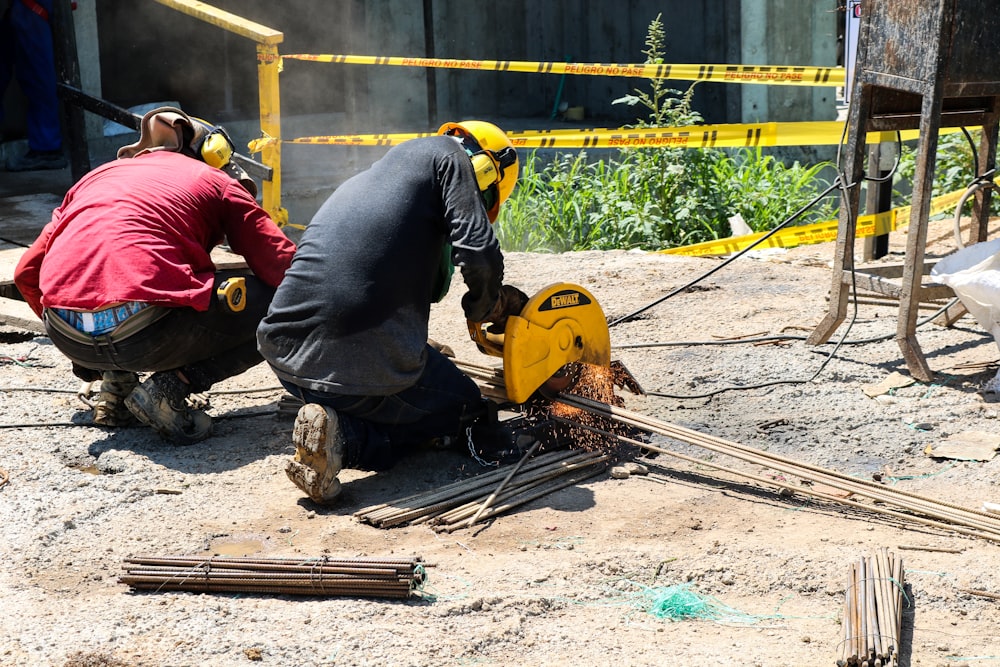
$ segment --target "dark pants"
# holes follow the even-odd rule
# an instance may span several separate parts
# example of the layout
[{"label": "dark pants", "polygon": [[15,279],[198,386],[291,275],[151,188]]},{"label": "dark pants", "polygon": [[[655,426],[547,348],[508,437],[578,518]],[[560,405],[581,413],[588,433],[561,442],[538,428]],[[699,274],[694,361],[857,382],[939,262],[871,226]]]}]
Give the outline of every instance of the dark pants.
[{"label": "dark pants", "polygon": [[360,396],[336,394],[306,389],[285,381],[281,382],[290,393],[307,403],[315,403],[335,408],[346,442],[345,467],[363,470],[384,470],[393,466],[400,458],[419,446],[435,438],[460,436],[464,428],[486,412],[486,404],[477,385],[439,352],[428,346],[426,367],[414,386],[389,396]]},{"label": "dark pants", "polygon": [[266,313],[275,290],[244,270],[218,271],[215,280],[216,287],[228,277],[243,276],[246,280],[246,306],[241,312],[231,312],[213,297],[208,311],[200,312],[190,308],[167,308],[165,314],[144,328],[120,340],[116,339],[115,332],[97,336],[68,336],[47,321],[59,315],[46,312],[46,329],[54,345],[74,363],[74,374],[86,381],[100,380],[103,370],[119,370],[141,372],[180,370],[189,380],[192,392],[204,392],[217,382],[241,373],[263,361],[256,347],[256,327]]}]

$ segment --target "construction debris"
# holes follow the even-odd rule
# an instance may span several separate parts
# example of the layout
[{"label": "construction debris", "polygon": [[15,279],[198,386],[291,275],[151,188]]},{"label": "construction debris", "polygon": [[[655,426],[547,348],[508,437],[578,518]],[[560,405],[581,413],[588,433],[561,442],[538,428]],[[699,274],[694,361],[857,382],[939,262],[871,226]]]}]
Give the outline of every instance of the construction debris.
[{"label": "construction debris", "polygon": [[126,559],[123,566],[126,572],[118,581],[138,590],[243,593],[289,595],[405,598],[421,592],[426,581],[426,569],[421,559],[334,559],[327,557],[304,559],[281,559],[212,557],[205,559],[193,557],[135,557]]},{"label": "construction debris", "polygon": [[924,454],[930,457],[967,461],[990,461],[995,457],[1000,446],[1000,438],[997,434],[981,431],[965,431],[958,433],[952,434],[940,442],[926,445]]}]

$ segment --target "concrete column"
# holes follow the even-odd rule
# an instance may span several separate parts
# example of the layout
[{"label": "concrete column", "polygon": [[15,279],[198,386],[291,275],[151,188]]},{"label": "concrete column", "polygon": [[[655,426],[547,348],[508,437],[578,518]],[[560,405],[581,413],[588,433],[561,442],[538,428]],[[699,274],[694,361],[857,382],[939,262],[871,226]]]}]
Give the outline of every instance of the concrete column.
[{"label": "concrete column", "polygon": [[[834,66],[836,62],[836,22],[838,18],[835,1],[824,2],[802,2],[798,0],[744,0],[741,4],[741,65],[781,65]],[[808,88],[758,85],[742,85],[742,123],[818,120],[832,120],[836,118],[836,89],[815,87]]]},{"label": "concrete column", "polygon": [[[77,47],[82,92],[97,97],[102,97],[98,40],[98,28],[95,2],[79,2],[73,13],[73,21]],[[86,135],[89,142],[103,138],[103,119],[93,113],[85,113]]]},{"label": "concrete column", "polygon": [[[741,64],[753,65],[776,64],[767,61],[770,56],[768,49],[768,3],[761,0],[749,0],[741,3],[740,11],[741,15]],[[741,122],[749,123],[770,121],[768,103],[768,86],[741,85],[742,109]]]}]

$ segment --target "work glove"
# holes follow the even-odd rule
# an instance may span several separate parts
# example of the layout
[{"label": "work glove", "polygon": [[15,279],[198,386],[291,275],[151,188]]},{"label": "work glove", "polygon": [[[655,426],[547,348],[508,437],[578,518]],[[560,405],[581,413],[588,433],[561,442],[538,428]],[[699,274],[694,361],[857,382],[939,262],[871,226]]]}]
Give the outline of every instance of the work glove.
[{"label": "work glove", "polygon": [[502,285],[500,289],[498,299],[490,313],[484,321],[492,323],[487,329],[490,334],[502,334],[505,329],[508,316],[519,315],[529,300],[528,296],[519,289],[511,285]]},{"label": "work glove", "polygon": [[453,349],[449,346],[438,342],[433,339],[429,338],[426,341],[428,346],[429,346],[446,357],[451,358],[456,358]]}]

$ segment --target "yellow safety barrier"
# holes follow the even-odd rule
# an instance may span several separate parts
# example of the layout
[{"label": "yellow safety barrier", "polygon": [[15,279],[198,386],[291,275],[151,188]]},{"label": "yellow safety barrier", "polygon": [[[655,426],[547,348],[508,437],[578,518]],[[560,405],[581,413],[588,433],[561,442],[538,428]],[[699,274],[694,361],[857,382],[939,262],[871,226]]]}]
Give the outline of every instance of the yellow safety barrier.
[{"label": "yellow safety barrier", "polygon": [[[754,248],[789,248],[805,245],[835,241],[838,233],[838,220],[828,220],[823,222],[784,228]],[[753,234],[722,239],[656,251],[661,254],[692,256],[715,256],[732,254],[747,249],[769,232],[760,232]],[[909,223],[911,207],[906,205],[882,213],[857,216],[856,237],[880,236],[892,232]],[[931,199],[930,215],[953,211],[964,191],[957,191]]]},{"label": "yellow safety barrier", "polygon": [[407,57],[314,54],[288,54],[281,59],[346,64],[377,65],[533,73],[648,78],[750,84],[820,86],[843,86],[845,82],[845,70],[841,67],[815,67],[758,65],[696,64],[618,64],[452,59]]},{"label": "yellow safety barrier", "polygon": [[[843,143],[845,124],[839,121],[703,125],[679,127],[645,127],[640,129],[606,128],[507,131],[514,146],[521,148],[719,148],[795,146],[802,145],[835,145]],[[428,136],[432,133],[400,133],[392,134],[331,135],[302,137],[286,140],[286,143],[364,146],[393,146],[411,139]],[[896,132],[870,132],[867,139],[869,144],[896,140]],[[901,132],[903,141],[917,138],[918,132],[914,130]],[[252,150],[258,150],[270,140],[263,138],[251,143]],[[941,132],[956,130],[950,128]]]},{"label": "yellow safety barrier", "polygon": [[262,206],[279,226],[286,225],[289,213],[281,206],[281,147],[279,79],[280,63],[277,47],[283,40],[283,33],[196,0],[156,0],[158,3],[256,42],[258,66],[258,77],[261,133],[270,141],[263,141],[253,152],[262,152],[262,162],[272,168],[272,178],[262,182]]}]

